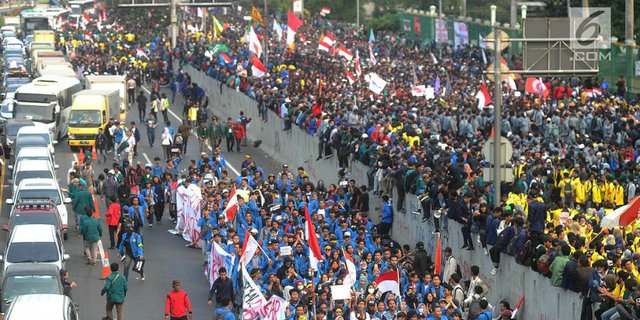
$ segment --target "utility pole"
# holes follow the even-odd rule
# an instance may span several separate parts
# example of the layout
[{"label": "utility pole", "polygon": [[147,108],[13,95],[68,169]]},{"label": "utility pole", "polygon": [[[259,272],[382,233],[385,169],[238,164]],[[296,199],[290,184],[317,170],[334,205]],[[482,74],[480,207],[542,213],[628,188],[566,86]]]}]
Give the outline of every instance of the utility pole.
[{"label": "utility pole", "polygon": [[263,38],[263,46],[265,54],[264,60],[266,65],[267,63],[268,65],[268,52],[269,52],[268,48],[269,44],[266,40],[268,37],[269,31],[269,27],[266,21],[269,15],[268,14],[267,0],[263,0],[264,10],[264,16],[263,18],[265,31],[265,35]]},{"label": "utility pole", "polygon": [[501,77],[501,62],[500,58],[501,38],[501,33],[496,24],[496,17],[495,13],[497,8],[494,4],[491,7],[491,24],[494,31],[494,84],[495,89],[494,98],[494,149],[494,172],[493,176],[494,192],[494,205],[497,206],[500,204],[501,196],[501,170],[502,164],[500,160],[501,158],[501,108],[502,100]]},{"label": "utility pole", "polygon": [[510,13],[510,27],[514,29],[517,22],[517,0],[511,0]]},{"label": "utility pole", "polygon": [[626,0],[625,3],[626,20],[625,27],[625,44],[629,46],[635,45],[634,36],[634,0]]},{"label": "utility pole", "polygon": [[357,0],[356,3],[356,29],[357,31],[359,27],[360,17],[360,10],[359,12],[360,6],[360,0]]}]

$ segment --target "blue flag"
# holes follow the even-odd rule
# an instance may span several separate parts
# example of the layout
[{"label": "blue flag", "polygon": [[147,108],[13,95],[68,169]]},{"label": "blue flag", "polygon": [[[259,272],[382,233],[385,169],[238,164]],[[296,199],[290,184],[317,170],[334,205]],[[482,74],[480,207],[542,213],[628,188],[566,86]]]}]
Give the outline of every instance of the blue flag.
[{"label": "blue flag", "polygon": [[435,86],[435,94],[436,96],[440,96],[440,87],[441,85],[439,76],[436,77],[434,88]]},{"label": "blue flag", "polygon": [[375,42],[375,38],[374,33],[372,29],[370,29],[369,41],[370,43],[374,43]]}]

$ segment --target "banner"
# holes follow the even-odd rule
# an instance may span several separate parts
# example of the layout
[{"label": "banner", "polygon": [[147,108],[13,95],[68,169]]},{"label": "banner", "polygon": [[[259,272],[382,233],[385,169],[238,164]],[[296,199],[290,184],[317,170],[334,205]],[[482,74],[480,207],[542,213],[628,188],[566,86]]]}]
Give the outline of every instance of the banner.
[{"label": "banner", "polygon": [[448,31],[446,25],[446,20],[442,19],[435,19],[435,32],[436,42],[441,43],[447,43],[448,41]]},{"label": "banner", "polygon": [[425,85],[421,85],[417,86],[412,86],[411,92],[414,97],[421,97],[425,95],[426,87]]},{"label": "banner", "polygon": [[233,271],[232,269],[233,261],[232,261],[234,257],[225,251],[218,243],[214,241],[209,259],[208,267],[205,270],[205,276],[207,276],[210,284],[209,287],[213,286],[213,282],[219,277],[219,268],[225,267],[227,271],[228,276],[232,277]]},{"label": "banner", "polygon": [[194,184],[190,184],[188,188],[185,188],[184,185],[179,186],[176,192],[177,217],[177,221],[175,229],[177,233],[182,233],[183,239],[191,243],[192,246],[199,247],[200,234],[200,230],[197,225],[198,221],[201,216],[201,212],[200,207],[202,198],[201,189]]},{"label": "banner", "polygon": [[255,318],[255,310],[261,309],[267,302],[266,300],[260,291],[260,289],[251,278],[249,274],[244,266],[242,266],[243,284],[243,319],[251,319]]},{"label": "banner", "polygon": [[351,285],[346,285],[342,284],[344,285],[336,285],[330,286],[332,300],[349,300],[351,297]]},{"label": "banner", "polygon": [[293,12],[297,14],[303,14],[303,0],[293,0]]},{"label": "banner", "polygon": [[421,21],[419,17],[415,16],[414,17],[414,36],[418,37],[419,36],[421,35]]},{"label": "banner", "polygon": [[369,78],[369,89],[375,93],[377,94],[381,94],[385,87],[387,83],[388,82],[381,78],[375,73],[369,73],[371,74],[367,75]]},{"label": "banner", "polygon": [[245,320],[261,319],[262,320],[281,320],[286,318],[286,309],[289,303],[284,299],[274,295],[263,306],[259,308],[255,309],[244,310],[242,319]]},{"label": "banner", "polygon": [[408,32],[411,31],[411,21],[406,19],[403,19],[403,27],[404,31]]},{"label": "banner", "polygon": [[454,22],[454,46],[457,47],[461,47],[469,44],[469,39],[468,28],[465,22]]}]

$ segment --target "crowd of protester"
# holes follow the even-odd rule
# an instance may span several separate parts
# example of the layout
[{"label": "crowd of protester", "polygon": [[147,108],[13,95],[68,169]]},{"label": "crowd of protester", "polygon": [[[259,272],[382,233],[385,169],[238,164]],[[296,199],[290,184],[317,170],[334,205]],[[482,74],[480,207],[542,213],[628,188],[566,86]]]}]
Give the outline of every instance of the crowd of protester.
[{"label": "crowd of protester", "polygon": [[[445,230],[451,219],[462,225],[465,250],[476,250],[488,255],[495,267],[490,274],[500,276],[500,255],[514,255],[518,263],[551,278],[552,285],[583,294],[583,318],[627,319],[640,310],[635,300],[640,292],[635,222],[626,228],[599,225],[602,217],[635,197],[638,174],[638,130],[636,101],[627,98],[624,77],[611,87],[606,80],[586,78],[546,79],[549,96],[519,94],[505,88],[502,133],[514,145],[513,167],[515,182],[503,184],[501,203],[494,202],[492,185],[483,181],[482,170],[487,164],[480,150],[491,133],[493,118],[491,107],[479,108],[474,95],[484,81],[482,73],[485,66],[482,49],[472,46],[458,48],[430,46],[407,40],[400,33],[380,32],[372,44],[365,33],[346,24],[319,18],[307,19],[291,49],[268,28],[256,26],[258,34],[270,38],[266,76],[254,78],[249,70],[250,52],[244,40],[246,25],[241,13],[212,12],[229,26],[220,34],[204,33],[184,24],[174,51],[153,14],[132,19],[129,12],[110,13],[103,28],[91,23],[91,41],[80,29],[68,28],[60,33],[60,41],[80,73],[127,74],[139,86],[146,83],[153,89],[150,97],[162,110],[182,94],[187,123],[175,132],[166,118],[162,137],[170,143],[164,158],[145,168],[133,168],[126,162],[114,168],[121,190],[155,190],[154,204],[169,203],[179,183],[196,183],[204,192],[202,234],[239,255],[246,230],[252,232],[270,258],[258,253],[247,268],[266,296],[279,295],[289,300],[288,319],[403,319],[457,319],[510,318],[510,306],[518,297],[490,305],[479,268],[474,266],[468,278],[463,280],[451,247],[444,250],[443,272],[438,274],[422,243],[402,246],[389,237],[393,215],[404,211],[406,194],[420,197],[424,222]],[[355,160],[370,166],[369,181],[349,181],[344,175],[335,183],[311,182],[302,168],[267,174],[249,156],[242,166],[242,176],[230,178],[221,147],[225,138],[228,152],[239,151],[247,119],[220,121],[210,115],[219,101],[210,101],[184,71],[172,78],[170,68],[175,58],[181,65],[190,64],[225,84],[256,99],[264,122],[282,120],[289,129],[295,124],[318,139],[318,162],[335,154],[344,173]],[[362,77],[351,86],[344,75],[345,60],[317,49],[317,39],[330,32],[352,52],[359,52],[364,74],[374,72],[390,82],[380,96],[371,92]],[[304,229],[304,207],[308,208],[318,232],[324,258],[315,274],[309,272],[308,247],[301,234]],[[358,275],[352,300],[331,300],[328,287],[344,280],[346,268],[342,248],[354,258]],[[211,153],[201,147],[202,159],[182,159],[182,152],[169,152],[178,141],[185,149],[191,132],[198,132],[215,151]],[[388,270],[400,270],[401,297],[377,292],[372,282],[378,274]],[[219,218],[233,186],[250,191],[250,198],[239,200],[240,211],[234,224]],[[241,305],[241,277],[234,267],[228,276],[234,290],[215,297],[219,305]],[[413,84],[429,84],[440,89],[437,99],[411,96]],[[380,208],[369,208],[369,195],[382,197],[385,206]],[[278,248],[288,244],[294,249],[291,256],[280,256]],[[123,208],[131,195],[117,193]],[[226,52],[232,63],[221,61],[219,52]],[[370,218],[382,216],[381,224],[373,225]],[[198,20],[186,11],[182,16],[188,21]],[[506,57],[517,68],[520,61],[515,57]],[[182,177],[177,168],[182,166],[189,173]],[[282,206],[277,212],[268,210],[275,204]],[[435,209],[443,216],[434,220]],[[516,82],[522,93],[523,81]]]}]

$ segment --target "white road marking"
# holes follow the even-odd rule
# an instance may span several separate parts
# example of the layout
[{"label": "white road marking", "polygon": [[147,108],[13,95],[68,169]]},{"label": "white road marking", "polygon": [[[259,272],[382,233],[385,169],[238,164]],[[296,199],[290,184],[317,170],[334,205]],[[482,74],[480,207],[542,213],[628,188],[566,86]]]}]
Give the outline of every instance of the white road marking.
[{"label": "white road marking", "polygon": [[[240,172],[229,163],[227,161],[227,166],[238,176],[240,176]],[[168,110],[169,114],[173,116],[177,120],[180,122],[183,120],[175,113],[169,108]],[[150,91],[144,86],[142,86],[142,88],[146,93],[150,95]],[[208,145],[207,144],[207,148],[211,151],[213,151],[212,147]],[[198,138],[195,132],[192,132],[192,135],[197,138]],[[149,161],[148,159],[147,157],[147,161]],[[144,154],[146,158],[146,156],[144,153],[143,156]]]},{"label": "white road marking", "polygon": [[148,164],[152,164],[152,163],[147,154],[143,152],[142,154],[145,159],[146,160]]}]

